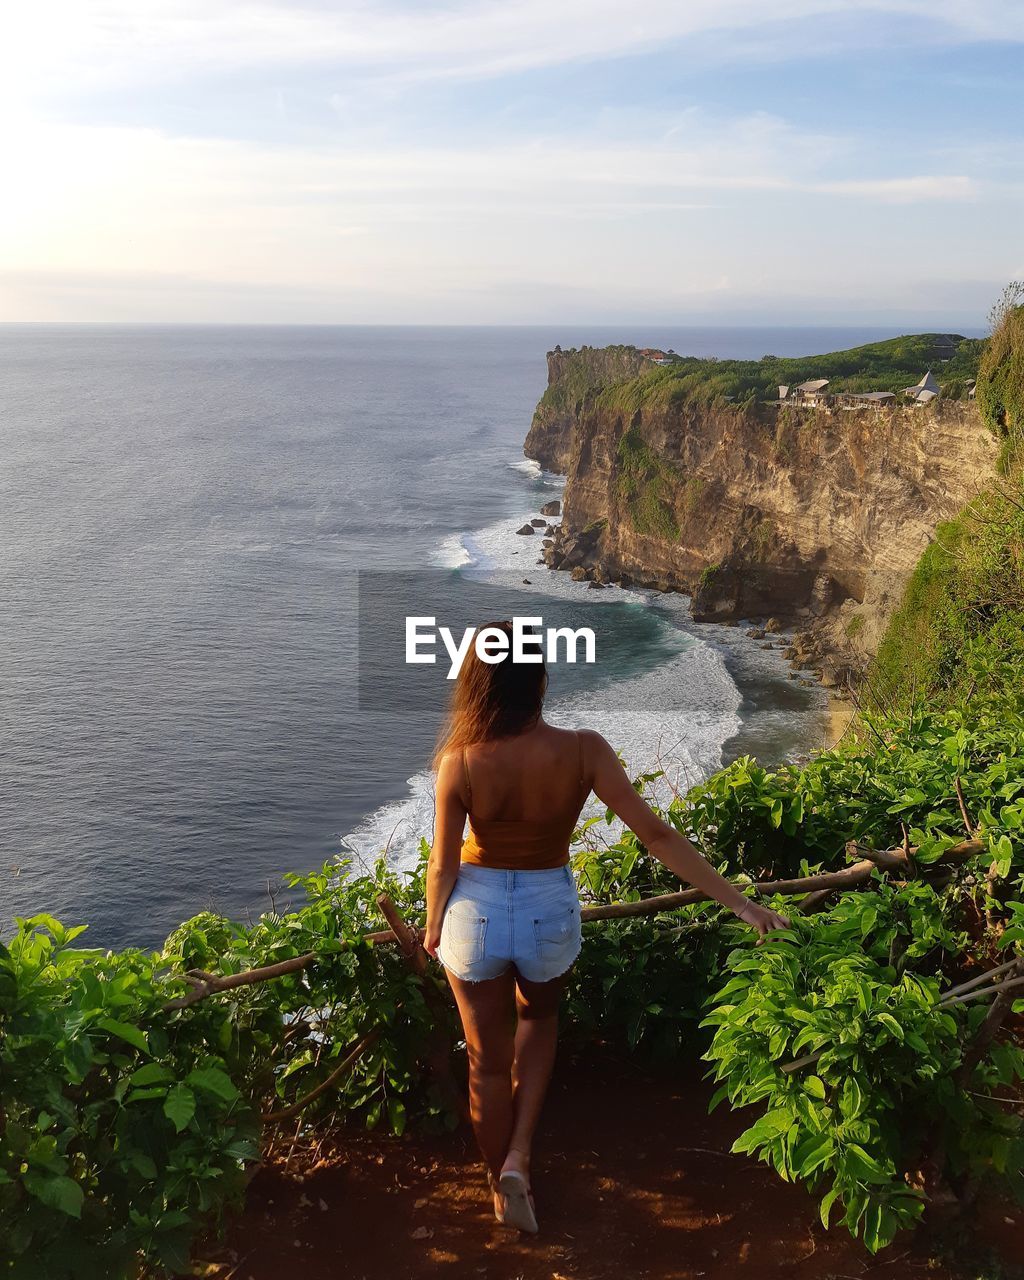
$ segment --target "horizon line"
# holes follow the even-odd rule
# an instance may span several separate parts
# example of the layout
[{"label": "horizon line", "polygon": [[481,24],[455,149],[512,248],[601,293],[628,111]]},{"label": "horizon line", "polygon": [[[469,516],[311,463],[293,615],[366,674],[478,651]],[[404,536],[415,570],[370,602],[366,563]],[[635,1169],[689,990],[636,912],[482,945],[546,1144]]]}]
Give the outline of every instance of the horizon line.
[{"label": "horizon line", "polygon": [[[20,320],[0,319],[0,328],[28,327],[121,328],[277,328],[334,329],[338,328],[417,329],[547,329],[563,327],[581,327],[614,329],[641,326],[683,329],[767,329],[790,330],[813,329],[896,328],[925,322],[909,321],[888,321],[879,319],[840,321],[815,321],[776,323],[760,321],[722,321],[684,322],[664,320],[634,320],[606,321],[568,320],[525,322],[477,321],[410,322],[386,321],[291,321],[177,320]],[[990,332],[990,326],[974,323],[955,327],[917,329],[912,332],[962,333],[964,337],[977,335],[969,331]]]}]

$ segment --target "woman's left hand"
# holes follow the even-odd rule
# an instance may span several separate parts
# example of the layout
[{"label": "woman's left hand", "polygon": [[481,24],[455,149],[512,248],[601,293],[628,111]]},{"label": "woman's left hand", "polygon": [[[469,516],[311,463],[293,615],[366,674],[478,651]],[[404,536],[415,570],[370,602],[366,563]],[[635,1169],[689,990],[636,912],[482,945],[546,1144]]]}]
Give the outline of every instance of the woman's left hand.
[{"label": "woman's left hand", "polygon": [[422,945],[427,954],[433,958],[437,958],[437,951],[440,941],[441,929],[437,928],[428,925],[425,931]]},{"label": "woman's left hand", "polygon": [[787,929],[791,926],[788,919],[769,909],[762,907],[756,903],[748,901],[741,911],[736,912],[738,917],[757,931],[759,935],[758,942],[762,941],[766,935],[774,931]]}]

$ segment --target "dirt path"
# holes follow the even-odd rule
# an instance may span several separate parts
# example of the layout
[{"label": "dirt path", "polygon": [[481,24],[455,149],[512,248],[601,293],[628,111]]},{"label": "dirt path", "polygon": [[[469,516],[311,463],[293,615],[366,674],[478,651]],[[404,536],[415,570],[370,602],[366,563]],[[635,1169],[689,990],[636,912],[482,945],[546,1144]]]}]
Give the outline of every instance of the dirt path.
[{"label": "dirt path", "polygon": [[[823,1232],[813,1197],[746,1157],[727,1154],[746,1121],[724,1106],[707,1116],[708,1084],[701,1080],[702,1063],[655,1076],[601,1054],[599,1062],[562,1060],[544,1116],[534,1175],[541,1235],[530,1240],[495,1224],[474,1149],[466,1134],[388,1139],[362,1134],[347,1138],[300,1181],[269,1169],[253,1180],[245,1215],[231,1228],[222,1268],[206,1273],[221,1280],[390,1280],[479,1277],[489,1280],[723,1280],[727,1278],[821,1280],[862,1277],[949,1280],[960,1273],[930,1259],[923,1237],[896,1244],[873,1259],[841,1229]],[[985,1227],[1004,1259],[1024,1261],[1024,1210],[1008,1223],[1002,1209]]]}]

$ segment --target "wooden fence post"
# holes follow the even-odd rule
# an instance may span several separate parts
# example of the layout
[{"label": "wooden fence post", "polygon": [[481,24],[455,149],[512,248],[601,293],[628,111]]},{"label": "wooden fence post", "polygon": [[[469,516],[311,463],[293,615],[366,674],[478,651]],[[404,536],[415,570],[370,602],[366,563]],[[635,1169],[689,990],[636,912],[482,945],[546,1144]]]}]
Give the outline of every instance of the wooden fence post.
[{"label": "wooden fence post", "polygon": [[456,1082],[452,1066],[452,1045],[444,1025],[450,1015],[450,1006],[428,972],[429,959],[420,942],[419,932],[406,923],[389,895],[382,893],[377,897],[377,904],[398,942],[404,961],[420,981],[425,1003],[433,1021],[424,1045],[423,1058],[444,1101],[465,1121],[469,1118],[467,1100]]}]

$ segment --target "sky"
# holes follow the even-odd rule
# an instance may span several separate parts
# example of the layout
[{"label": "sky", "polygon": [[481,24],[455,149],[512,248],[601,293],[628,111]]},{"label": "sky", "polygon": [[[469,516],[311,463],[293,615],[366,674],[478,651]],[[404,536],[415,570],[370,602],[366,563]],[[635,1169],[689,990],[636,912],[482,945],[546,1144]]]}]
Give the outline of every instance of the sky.
[{"label": "sky", "polygon": [[20,0],[0,18],[0,321],[497,324],[591,323],[760,324],[873,323],[962,330],[980,326],[1005,282],[1024,276],[1024,3],[1014,0],[616,0],[490,0],[402,3],[389,0]]}]

